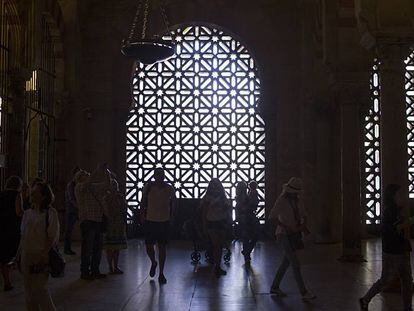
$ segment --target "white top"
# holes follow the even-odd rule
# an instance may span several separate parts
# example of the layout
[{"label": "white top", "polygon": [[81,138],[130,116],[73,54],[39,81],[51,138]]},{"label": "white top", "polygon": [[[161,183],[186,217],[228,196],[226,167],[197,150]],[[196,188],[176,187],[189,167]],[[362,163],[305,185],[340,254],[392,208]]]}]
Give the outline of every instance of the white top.
[{"label": "white top", "polygon": [[[297,222],[295,218],[293,209],[292,204],[289,199],[282,195],[276,200],[276,201],[270,213],[269,219],[278,219],[282,223],[290,227],[294,228],[297,226]],[[306,214],[302,205],[298,203],[298,208],[300,224],[304,223],[304,218]],[[276,235],[281,234],[287,234],[286,230],[280,225],[276,229]]]},{"label": "white top", "polygon": [[152,184],[149,191],[148,196],[148,204],[147,209],[146,220],[156,222],[164,222],[170,220],[171,212],[171,204],[175,197],[174,189],[171,185],[167,184],[164,186],[160,187],[155,184]]},{"label": "white top", "polygon": [[[46,211],[40,212],[34,209],[30,209],[25,211],[23,217],[21,226],[22,244],[22,250],[44,250],[46,241]],[[49,216],[48,237],[53,237],[54,243],[58,243],[59,239],[59,224],[58,215],[56,209],[50,207],[49,212]]]}]

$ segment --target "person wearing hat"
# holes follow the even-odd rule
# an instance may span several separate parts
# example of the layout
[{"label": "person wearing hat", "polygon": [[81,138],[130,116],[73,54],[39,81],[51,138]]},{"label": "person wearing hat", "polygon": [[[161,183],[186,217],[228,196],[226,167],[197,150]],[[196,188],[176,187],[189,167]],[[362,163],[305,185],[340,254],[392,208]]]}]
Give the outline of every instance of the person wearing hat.
[{"label": "person wearing hat", "polygon": [[279,267],[271,286],[270,293],[282,297],[287,295],[280,289],[280,284],[289,266],[292,267],[294,277],[304,300],[309,300],[317,297],[308,290],[305,286],[301,272],[300,264],[297,256],[296,251],[303,248],[302,233],[309,234],[306,225],[306,216],[304,211],[299,205],[299,195],[302,191],[302,180],[296,177],[292,177],[289,182],[283,185],[283,191],[276,201],[270,213],[269,220],[277,226],[276,233],[276,237],[284,252],[284,257],[282,262]]}]

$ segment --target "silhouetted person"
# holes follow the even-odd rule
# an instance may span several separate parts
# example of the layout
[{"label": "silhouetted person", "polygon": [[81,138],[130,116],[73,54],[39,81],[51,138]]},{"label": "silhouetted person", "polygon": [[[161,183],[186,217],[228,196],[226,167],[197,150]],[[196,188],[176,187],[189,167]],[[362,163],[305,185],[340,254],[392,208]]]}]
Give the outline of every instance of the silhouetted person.
[{"label": "silhouetted person", "polygon": [[10,278],[11,264],[16,255],[20,239],[20,229],[21,219],[23,215],[21,192],[23,181],[17,176],[12,176],[7,179],[5,190],[0,193],[0,265],[4,283],[4,291],[8,291],[13,289]]},{"label": "silhouetted person", "polygon": [[[57,211],[52,206],[54,199],[53,193],[49,185],[44,183],[39,182],[32,188],[32,208],[24,212],[21,229],[21,240],[19,250],[19,254],[21,254],[21,267],[23,278],[26,304],[27,310],[56,310],[49,292],[47,286],[49,275],[48,265],[50,249],[59,242],[59,224]],[[46,221],[46,216],[48,219],[48,225]]]},{"label": "silhouetted person", "polygon": [[77,220],[79,219],[78,210],[75,194],[75,178],[76,174],[80,171],[80,167],[75,167],[72,171],[72,177],[71,181],[67,184],[65,194],[65,222],[64,253],[68,255],[74,255],[76,254],[72,249],[71,245],[72,241],[72,232]]},{"label": "silhouetted person", "polygon": [[127,249],[126,226],[127,203],[125,201],[124,197],[119,191],[118,182],[112,178],[111,181],[111,185],[104,198],[104,206],[106,210],[107,220],[107,229],[104,235],[104,247],[106,251],[108,264],[110,273],[115,274],[122,274],[123,272],[119,267],[118,263],[119,259],[120,249]]},{"label": "silhouetted person", "polygon": [[226,275],[226,271],[221,268],[222,251],[226,240],[229,226],[231,226],[231,212],[232,210],[230,201],[227,199],[224,188],[219,179],[213,178],[209,184],[206,193],[202,199],[201,204],[201,208],[203,215],[203,229],[208,235],[212,244],[212,252],[215,268],[216,276]]},{"label": "silhouetted person", "polygon": [[404,236],[404,229],[412,225],[412,218],[406,218],[401,214],[402,208],[400,194],[400,186],[395,184],[390,184],[385,188],[384,195],[384,199],[385,207],[382,218],[382,271],[380,279],[375,282],[365,295],[359,300],[360,304],[361,310],[368,310],[369,303],[373,297],[381,291],[398,275],[401,281],[402,296],[404,307],[404,311],[412,310],[412,278],[410,258],[411,248],[410,241]]},{"label": "silhouetted person", "polygon": [[99,279],[107,276],[100,272],[100,264],[103,246],[103,233],[105,229],[105,211],[103,205],[103,198],[110,185],[109,172],[106,165],[100,165],[90,177],[86,172],[81,171],[76,174],[76,182],[75,193],[79,211],[79,217],[82,237],[81,254],[81,279],[88,280]]},{"label": "silhouetted person", "polygon": [[[243,248],[242,253],[244,257],[246,265],[250,264],[251,258],[251,253],[256,243],[258,238],[259,222],[256,216],[256,212],[258,203],[258,195],[255,186],[257,187],[256,183],[253,184],[253,189],[249,189],[249,193],[247,193],[247,186],[245,182],[241,182],[237,184],[236,191],[236,207],[240,229],[240,234],[243,244]],[[249,183],[252,184],[253,182]]]},{"label": "silhouetted person", "polygon": [[304,283],[299,262],[296,251],[303,248],[302,233],[307,233],[306,220],[305,212],[299,205],[299,195],[302,189],[302,182],[300,178],[292,177],[287,184],[283,185],[283,191],[276,201],[271,211],[269,218],[277,227],[276,232],[276,236],[284,252],[284,258],[276,274],[271,287],[270,293],[282,297],[287,295],[280,289],[280,284],[284,277],[289,266],[292,267],[294,277],[303,299],[306,300],[317,298],[314,294],[307,290]]},{"label": "silhouetted person", "polygon": [[171,185],[164,181],[165,177],[164,169],[160,168],[156,168],[154,171],[154,181],[149,182],[143,189],[143,195],[141,205],[145,215],[145,220],[144,227],[146,248],[148,256],[151,261],[150,276],[154,277],[156,272],[157,264],[155,257],[155,251],[154,247],[157,243],[159,255],[159,275],[158,279],[161,284],[165,284],[167,281],[164,274],[164,267],[166,259],[166,245],[168,244],[169,236],[169,224],[171,217],[171,215],[175,207],[176,198],[174,189]]}]

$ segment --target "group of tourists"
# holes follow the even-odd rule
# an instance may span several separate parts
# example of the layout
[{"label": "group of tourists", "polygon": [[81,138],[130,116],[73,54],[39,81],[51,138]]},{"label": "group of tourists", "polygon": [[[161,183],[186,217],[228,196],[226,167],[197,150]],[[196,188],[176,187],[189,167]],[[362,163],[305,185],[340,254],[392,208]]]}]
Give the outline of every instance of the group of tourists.
[{"label": "group of tourists", "polygon": [[[273,294],[280,296],[286,295],[279,287],[289,265],[291,265],[303,299],[313,299],[317,297],[305,287],[296,253],[296,250],[303,248],[302,239],[302,233],[309,234],[306,224],[306,217],[303,208],[299,208],[299,196],[302,185],[300,178],[291,178],[289,182],[284,185],[282,193],[271,211],[269,219],[277,226],[276,235],[280,241],[285,253],[283,261],[277,272],[270,291]],[[176,203],[176,199],[173,187],[165,182],[165,173],[161,167],[154,170],[154,181],[149,183],[144,187],[141,205],[147,253],[151,261],[150,276],[155,276],[158,263],[155,257],[154,244],[158,245],[159,281],[162,285],[167,282],[164,272],[166,256],[166,246],[169,235],[169,222],[173,214]],[[200,207],[202,214],[202,228],[205,236],[209,238],[212,247],[211,251],[216,277],[226,275],[226,271],[221,267],[222,252],[230,230],[232,226],[232,202],[227,198],[225,190],[219,179],[213,178],[210,182],[204,195],[201,200]],[[244,182],[238,182],[236,189],[236,220],[240,228],[239,232],[243,245],[242,254],[248,266],[251,261],[251,254],[258,239],[259,231],[259,221],[256,215],[259,199],[256,182],[252,181],[248,185]],[[297,243],[292,243],[295,238]]]},{"label": "group of tourists", "polygon": [[[126,222],[127,204],[119,190],[119,186],[114,173],[109,169],[107,164],[100,164],[92,174],[82,169],[78,169],[74,171],[73,184],[69,183],[67,187],[67,198],[73,198],[66,201],[71,204],[78,213],[78,218],[80,223],[81,235],[81,262],[80,266],[81,274],[81,279],[90,280],[105,278],[107,274],[101,273],[100,264],[103,250],[105,248],[108,266],[108,272],[111,274],[124,274],[119,265],[119,255],[121,250],[127,248],[126,227]],[[65,247],[65,253],[74,253],[70,246],[70,235],[71,229],[66,230]]]},{"label": "group of tourists", "polygon": [[[9,291],[13,289],[10,274],[13,268],[18,268],[22,274],[23,278],[26,306],[28,310],[56,310],[47,287],[48,280],[51,272],[50,259],[50,250],[58,244],[60,228],[58,213],[56,209],[52,207],[54,200],[54,195],[50,185],[40,178],[36,178],[30,185],[24,183],[20,177],[12,176],[7,179],[5,188],[0,194],[0,226],[2,230],[0,237],[0,265],[4,283],[4,291]],[[81,254],[81,278],[89,280],[106,277],[99,269],[103,247],[106,251],[109,269],[109,273],[118,274],[123,273],[118,264],[119,251],[127,247],[126,234],[126,213],[127,207],[123,196],[119,191],[118,184],[114,175],[104,163],[91,174],[79,168],[73,169],[73,177],[66,187],[65,202],[65,228],[64,251],[65,255],[74,255],[71,245],[72,232],[76,221],[80,221],[82,239]]]},{"label": "group of tourists", "polygon": [[[5,188],[0,194],[0,226],[2,230],[0,237],[0,266],[6,292],[13,289],[10,274],[13,267],[17,265],[23,276],[26,304],[28,310],[55,310],[47,285],[49,274],[48,266],[49,252],[58,242],[60,228],[57,210],[52,207],[54,195],[50,186],[39,177],[29,185],[16,175],[7,179]],[[80,277],[84,280],[102,279],[107,276],[99,270],[102,252],[105,248],[109,274],[123,274],[119,264],[120,250],[127,248],[126,229],[127,204],[119,189],[115,174],[110,170],[107,164],[102,164],[91,174],[81,168],[74,168],[71,180],[66,187],[64,252],[67,256],[76,254],[71,246],[72,234],[75,223],[79,220],[81,231],[81,252]],[[297,250],[304,249],[303,236],[309,234],[306,213],[300,201],[302,180],[293,176],[284,186],[269,214],[268,221],[276,226],[276,237],[284,253],[270,289],[271,294],[281,297],[287,296],[280,287],[288,267],[292,267],[293,275],[303,299],[310,300],[316,297],[304,284]],[[384,194],[385,207],[382,226],[383,268],[381,277],[359,301],[361,310],[368,310],[369,301],[378,293],[398,274],[402,281],[402,293],[405,311],[411,310],[412,282],[410,259],[411,246],[405,230],[413,224],[414,219],[403,217],[398,185],[387,185]],[[141,219],[145,237],[146,251],[151,264],[149,274],[153,278],[158,272],[158,280],[160,284],[168,283],[164,271],[166,262],[170,223],[174,215],[177,202],[174,188],[165,181],[165,171],[161,168],[155,168],[154,180],[147,183],[143,189],[141,205]],[[221,265],[222,251],[232,225],[232,205],[219,179],[214,178],[210,182],[200,204],[203,232],[211,242],[212,263],[217,277],[227,275]],[[248,184],[241,182],[236,186],[236,218],[243,247],[242,253],[247,267],[251,262],[251,254],[259,237],[259,221],[256,215],[259,198],[256,181]]]}]

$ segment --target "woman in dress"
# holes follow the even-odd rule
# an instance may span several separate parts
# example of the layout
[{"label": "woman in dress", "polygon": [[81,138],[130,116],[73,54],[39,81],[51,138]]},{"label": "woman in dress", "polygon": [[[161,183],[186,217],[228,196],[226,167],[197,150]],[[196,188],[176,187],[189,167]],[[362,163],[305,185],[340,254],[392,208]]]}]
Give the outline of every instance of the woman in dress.
[{"label": "woman in dress", "polygon": [[10,274],[12,263],[18,248],[20,237],[20,230],[21,218],[23,215],[21,191],[22,185],[22,180],[17,176],[12,176],[7,179],[5,190],[0,193],[0,226],[1,230],[0,241],[1,248],[0,249],[0,265],[4,283],[4,291],[9,291],[13,289],[10,278]]},{"label": "woman in dress", "polygon": [[39,310],[39,308],[43,311],[56,310],[48,290],[47,286],[49,275],[48,269],[49,251],[59,241],[59,224],[57,211],[51,206],[54,200],[54,195],[49,185],[45,183],[36,183],[32,189],[31,198],[32,208],[24,212],[21,229],[21,240],[18,254],[21,256],[21,267],[23,278],[26,304],[27,310]]},{"label": "woman in dress", "polygon": [[119,267],[118,263],[120,250],[127,248],[126,230],[126,222],[127,204],[119,190],[118,184],[115,179],[111,179],[111,184],[110,189],[104,198],[104,208],[106,209],[107,225],[105,236],[104,248],[106,249],[107,259],[109,267],[109,272],[115,274],[122,274],[123,272]]},{"label": "woman in dress", "polygon": [[212,251],[216,276],[226,275],[226,271],[221,268],[222,251],[226,240],[226,234],[231,223],[231,205],[226,196],[224,188],[219,179],[213,178],[209,184],[206,193],[201,202],[201,206],[203,217],[203,228],[210,238],[212,245]]}]

